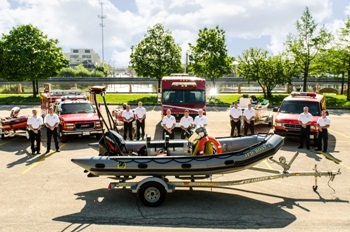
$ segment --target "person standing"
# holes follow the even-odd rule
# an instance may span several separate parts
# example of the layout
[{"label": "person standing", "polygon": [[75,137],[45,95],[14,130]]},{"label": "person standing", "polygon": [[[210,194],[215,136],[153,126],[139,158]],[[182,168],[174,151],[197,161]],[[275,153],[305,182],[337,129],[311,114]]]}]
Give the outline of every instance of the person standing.
[{"label": "person standing", "polygon": [[[322,110],[320,119],[319,117],[317,123],[317,124],[319,132],[318,133],[318,149],[316,150],[320,151],[327,152],[328,146],[328,129],[330,126],[331,121],[327,116],[326,110]],[[323,151],[322,148],[322,142],[323,144]]]},{"label": "person standing", "polygon": [[255,109],[253,108],[251,103],[248,103],[246,110],[245,108],[243,113],[244,123],[244,135],[246,136],[248,132],[248,128],[250,131],[252,136],[253,134],[254,136],[254,129],[255,113]]},{"label": "person standing", "polygon": [[27,124],[29,131],[29,139],[30,137],[32,155],[39,154],[40,154],[41,142],[41,127],[43,124],[43,122],[42,117],[38,117],[37,114],[37,110],[33,109],[32,112],[33,115],[28,118],[27,120]]},{"label": "person standing", "polygon": [[231,109],[229,114],[231,127],[231,131],[230,136],[233,137],[234,137],[235,133],[234,132],[235,128],[237,128],[237,136],[240,136],[241,124],[242,110],[239,106],[238,108],[238,102],[236,101],[233,103],[234,105]]},{"label": "person standing", "polygon": [[204,115],[203,114],[203,109],[199,109],[198,111],[198,115],[195,117],[194,122],[195,127],[199,127],[201,126],[206,127],[208,123],[208,120],[206,116]]},{"label": "person standing", "polygon": [[174,129],[176,125],[176,120],[174,116],[172,114],[171,116],[171,111],[169,108],[166,113],[167,113],[167,115],[163,117],[162,121],[163,133],[163,140],[165,134],[170,136],[169,137],[170,139],[174,139],[175,137],[174,133]]},{"label": "person standing", "polygon": [[[142,140],[144,140],[145,132],[145,126],[146,110],[142,105],[142,101],[138,102],[138,106],[135,110],[136,128],[137,137],[137,141],[140,140],[140,133],[141,135]],[[141,134],[140,132],[141,129]]]},{"label": "person standing", "polygon": [[300,144],[298,148],[299,149],[303,148],[304,142],[306,143],[306,147],[309,151],[310,147],[310,127],[312,119],[312,115],[309,113],[309,109],[306,105],[304,108],[303,106],[303,113],[300,114],[298,118],[298,120],[301,126],[300,135]]},{"label": "person standing", "polygon": [[129,135],[130,141],[132,141],[132,123],[134,119],[134,115],[132,111],[131,109],[130,111],[130,105],[126,105],[126,109],[122,112],[122,116],[124,124],[124,140],[126,140],[127,136],[128,133]]},{"label": "person standing", "polygon": [[182,130],[181,135],[181,139],[185,139],[187,136],[188,138],[191,133],[191,128],[193,128],[193,119],[190,115],[189,117],[189,110],[185,108],[184,115],[181,119],[179,124]]},{"label": "person standing", "polygon": [[48,110],[48,114],[46,115],[44,119],[44,123],[47,129],[47,149],[46,153],[49,153],[51,149],[51,139],[53,136],[53,138],[55,145],[56,152],[60,152],[58,141],[58,137],[57,130],[59,123],[59,119],[58,115],[54,113],[52,108],[49,108]]}]

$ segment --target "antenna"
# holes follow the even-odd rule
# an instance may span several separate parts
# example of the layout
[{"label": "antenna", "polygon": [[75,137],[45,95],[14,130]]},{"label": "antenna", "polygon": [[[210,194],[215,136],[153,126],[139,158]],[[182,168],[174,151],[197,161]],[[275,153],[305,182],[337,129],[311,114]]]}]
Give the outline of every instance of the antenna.
[{"label": "antenna", "polygon": [[107,16],[103,14],[103,4],[105,3],[101,2],[100,1],[101,9],[101,15],[98,15],[98,18],[102,19],[101,20],[100,26],[102,31],[102,67],[104,63],[104,29],[103,29],[105,25],[104,26],[104,22],[103,22],[106,17]]}]

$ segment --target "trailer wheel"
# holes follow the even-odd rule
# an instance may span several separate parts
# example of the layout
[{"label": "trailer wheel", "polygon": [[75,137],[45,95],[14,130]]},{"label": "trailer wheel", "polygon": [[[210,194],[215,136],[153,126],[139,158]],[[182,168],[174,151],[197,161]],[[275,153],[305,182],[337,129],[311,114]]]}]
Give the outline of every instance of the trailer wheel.
[{"label": "trailer wheel", "polygon": [[60,142],[64,143],[67,142],[67,136],[64,135],[62,131],[62,129],[60,126],[58,129],[58,136],[60,140]]},{"label": "trailer wheel", "polygon": [[139,198],[142,203],[146,206],[151,207],[156,207],[160,205],[164,202],[166,196],[166,192],[164,187],[162,184],[155,182],[147,182],[140,187],[139,194]]},{"label": "trailer wheel", "polygon": [[0,129],[0,139],[3,140],[5,139],[5,135],[2,129]]}]

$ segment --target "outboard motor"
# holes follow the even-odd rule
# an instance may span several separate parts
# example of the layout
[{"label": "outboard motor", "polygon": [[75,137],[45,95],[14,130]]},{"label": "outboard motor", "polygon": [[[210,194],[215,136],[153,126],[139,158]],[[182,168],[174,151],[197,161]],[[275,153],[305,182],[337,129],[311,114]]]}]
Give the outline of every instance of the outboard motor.
[{"label": "outboard motor", "polygon": [[126,152],[125,141],[123,137],[120,134],[113,130],[109,130],[111,131],[106,132],[104,136],[101,139],[99,143],[100,145],[100,155],[116,156],[117,155],[124,155],[123,151],[124,152]]}]

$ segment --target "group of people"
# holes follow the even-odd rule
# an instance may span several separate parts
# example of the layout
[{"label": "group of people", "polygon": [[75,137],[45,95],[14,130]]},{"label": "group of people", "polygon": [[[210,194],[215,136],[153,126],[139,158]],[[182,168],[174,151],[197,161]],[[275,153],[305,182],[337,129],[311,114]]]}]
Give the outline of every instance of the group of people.
[{"label": "group of people", "polygon": [[[246,109],[244,109],[244,111],[238,106],[238,102],[236,100],[234,103],[233,101],[233,106],[230,110],[229,114],[231,127],[231,131],[230,135],[231,137],[240,136],[241,126],[241,121],[243,118],[244,124],[244,135],[248,135],[248,130],[251,130],[250,131],[253,136],[254,132],[255,116],[256,116],[254,107],[253,109],[251,103],[248,104]],[[238,133],[235,133],[235,129],[236,131]]]},{"label": "group of people", "polygon": [[[320,151],[327,152],[328,146],[328,129],[330,126],[331,121],[330,120],[327,116],[327,114],[326,110],[322,110],[321,113],[321,117],[318,118],[317,123],[318,132],[317,149],[315,150]],[[303,109],[303,113],[299,114],[298,120],[301,126],[300,137],[300,143],[298,149],[302,149],[304,145],[305,142],[306,146],[306,149],[310,150],[310,130],[312,118],[313,116],[309,113],[309,109],[306,105]]]},{"label": "group of people", "polygon": [[[207,117],[203,114],[203,109],[199,109],[198,111],[198,115],[193,119],[189,114],[189,110],[185,108],[184,112],[184,116],[180,119],[179,125],[181,129],[181,139],[185,139],[187,136],[188,138],[191,133],[191,129],[200,126],[205,127],[208,125],[208,121]],[[166,116],[163,117],[161,124],[163,128],[163,136],[168,135],[170,140],[175,138],[175,136],[174,129],[176,125],[176,121],[175,117],[171,114],[171,110],[167,108]]]},{"label": "group of people", "polygon": [[46,145],[47,150],[46,153],[49,153],[51,150],[51,140],[53,136],[53,139],[55,144],[56,152],[60,152],[60,148],[59,147],[57,130],[59,123],[59,119],[58,115],[54,113],[52,108],[48,108],[48,114],[44,117],[43,121],[42,117],[37,115],[37,110],[33,109],[32,112],[32,116],[28,117],[27,124],[27,125],[29,132],[29,137],[31,145],[31,149],[32,155],[40,154],[41,148],[41,129],[44,125],[47,129],[47,147]]}]

